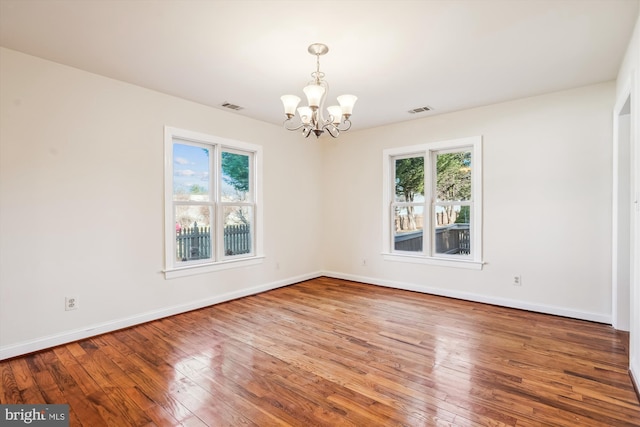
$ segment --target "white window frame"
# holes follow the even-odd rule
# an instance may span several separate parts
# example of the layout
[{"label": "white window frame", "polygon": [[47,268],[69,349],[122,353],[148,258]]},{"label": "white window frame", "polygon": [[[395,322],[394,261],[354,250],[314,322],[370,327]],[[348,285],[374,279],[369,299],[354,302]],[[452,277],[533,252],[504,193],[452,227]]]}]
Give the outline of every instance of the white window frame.
[{"label": "white window frame", "polygon": [[[164,126],[164,163],[165,175],[164,179],[165,203],[165,267],[164,271],[166,279],[218,271],[231,268],[240,268],[264,262],[263,243],[263,222],[261,205],[262,183],[262,146],[177,128]],[[188,202],[192,204],[205,204],[211,208],[212,246],[212,259],[179,262],[175,260],[176,249],[175,212],[175,205],[182,203],[173,201],[173,175],[174,171],[173,148],[175,139],[197,146],[207,146],[210,150],[210,188],[213,199],[209,202]],[[222,151],[250,154],[250,177],[252,201],[244,202],[220,202],[220,170]],[[248,254],[229,256],[223,254],[222,213],[224,205],[249,206],[253,207],[252,236],[252,252]]]},{"label": "white window frame", "polygon": [[[439,141],[417,145],[387,149],[383,150],[383,228],[382,251],[383,259],[387,261],[404,262],[444,266],[481,270],[483,265],[482,250],[482,136],[477,136],[458,139]],[[435,231],[432,214],[436,205],[443,205],[451,202],[435,202],[435,158],[437,154],[449,152],[457,152],[464,149],[471,151],[473,164],[471,170],[472,188],[471,201],[453,202],[453,204],[470,206],[471,218],[470,226],[471,244],[471,254],[467,256],[440,254],[435,253],[433,236]],[[425,188],[423,250],[419,252],[412,252],[394,251],[393,246],[393,226],[394,218],[392,213],[395,202],[395,167],[394,160],[398,158],[420,156],[424,156],[425,162]]]}]

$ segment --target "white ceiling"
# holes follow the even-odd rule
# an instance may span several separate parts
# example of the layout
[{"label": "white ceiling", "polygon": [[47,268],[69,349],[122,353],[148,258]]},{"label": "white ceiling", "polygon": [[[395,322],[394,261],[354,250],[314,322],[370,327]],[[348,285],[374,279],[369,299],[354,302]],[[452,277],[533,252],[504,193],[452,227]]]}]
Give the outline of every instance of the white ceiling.
[{"label": "white ceiling", "polygon": [[[77,68],[219,108],[226,101],[245,108],[236,113],[278,125],[285,118],[279,96],[290,92],[303,98],[302,90],[315,68],[315,57],[307,53],[308,44],[319,42],[327,44],[331,51],[321,58],[321,68],[331,86],[326,105],[333,104],[337,94],[352,93],[359,97],[354,110],[353,129],[360,129],[601,82],[615,79],[638,15],[638,0],[530,0],[316,1],[118,0],[0,0],[0,45]],[[425,106],[433,107],[433,112],[411,115],[406,111]]]}]

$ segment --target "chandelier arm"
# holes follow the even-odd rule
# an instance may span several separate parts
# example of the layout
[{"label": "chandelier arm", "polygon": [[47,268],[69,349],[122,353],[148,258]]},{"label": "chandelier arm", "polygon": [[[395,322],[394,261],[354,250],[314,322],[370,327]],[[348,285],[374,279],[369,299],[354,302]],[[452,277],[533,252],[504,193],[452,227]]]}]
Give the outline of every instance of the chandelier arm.
[{"label": "chandelier arm", "polygon": [[331,126],[335,126],[333,123],[332,116],[330,115],[328,119],[325,119],[322,117],[320,122],[319,123],[318,127],[324,129]]},{"label": "chandelier arm", "polygon": [[305,124],[303,123],[298,124],[300,125],[295,126],[291,126],[288,124],[293,124],[291,118],[287,118],[283,123],[283,127],[287,130],[292,131],[298,130],[304,127],[305,127]]},{"label": "chandelier arm", "polygon": [[[352,123],[351,122],[349,119],[345,119],[341,124],[335,127],[340,131],[344,132],[348,131],[351,127]],[[340,128],[339,126],[343,124],[347,126],[345,127]]]},{"label": "chandelier arm", "polygon": [[324,127],[327,131],[330,136],[334,138],[336,138],[339,136],[340,132],[340,131],[336,126],[330,125],[332,126],[326,125]]}]

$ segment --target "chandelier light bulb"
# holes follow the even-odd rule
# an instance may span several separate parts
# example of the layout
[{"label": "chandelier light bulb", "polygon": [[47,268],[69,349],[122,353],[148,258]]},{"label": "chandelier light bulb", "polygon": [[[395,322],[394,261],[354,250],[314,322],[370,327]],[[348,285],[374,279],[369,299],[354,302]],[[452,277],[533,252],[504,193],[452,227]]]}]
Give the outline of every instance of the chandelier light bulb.
[{"label": "chandelier light bulb", "polygon": [[321,86],[316,84],[312,84],[305,87],[303,91],[307,97],[309,107],[314,108],[319,107],[325,92],[325,88]]},{"label": "chandelier light bulb", "polygon": [[327,110],[332,119],[332,123],[335,125],[339,125],[342,120],[342,116],[343,114],[341,106],[336,105],[331,106],[327,107]]},{"label": "chandelier light bulb", "polygon": [[339,103],[342,110],[343,115],[349,117],[352,113],[354,105],[357,100],[357,96],[346,94],[336,97]]},{"label": "chandelier light bulb", "polygon": [[290,117],[294,116],[297,106],[301,100],[298,96],[292,95],[282,95],[281,99],[283,103],[286,116]]}]

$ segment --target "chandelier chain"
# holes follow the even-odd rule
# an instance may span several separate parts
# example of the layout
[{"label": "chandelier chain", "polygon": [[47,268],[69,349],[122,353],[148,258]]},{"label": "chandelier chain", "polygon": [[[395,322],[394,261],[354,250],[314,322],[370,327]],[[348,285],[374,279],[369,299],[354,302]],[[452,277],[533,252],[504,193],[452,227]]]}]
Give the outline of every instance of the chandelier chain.
[{"label": "chandelier chain", "polygon": [[311,74],[316,84],[320,84],[321,80],[323,79],[325,75],[324,73],[320,71],[320,54],[316,54],[316,71],[312,73]]}]

